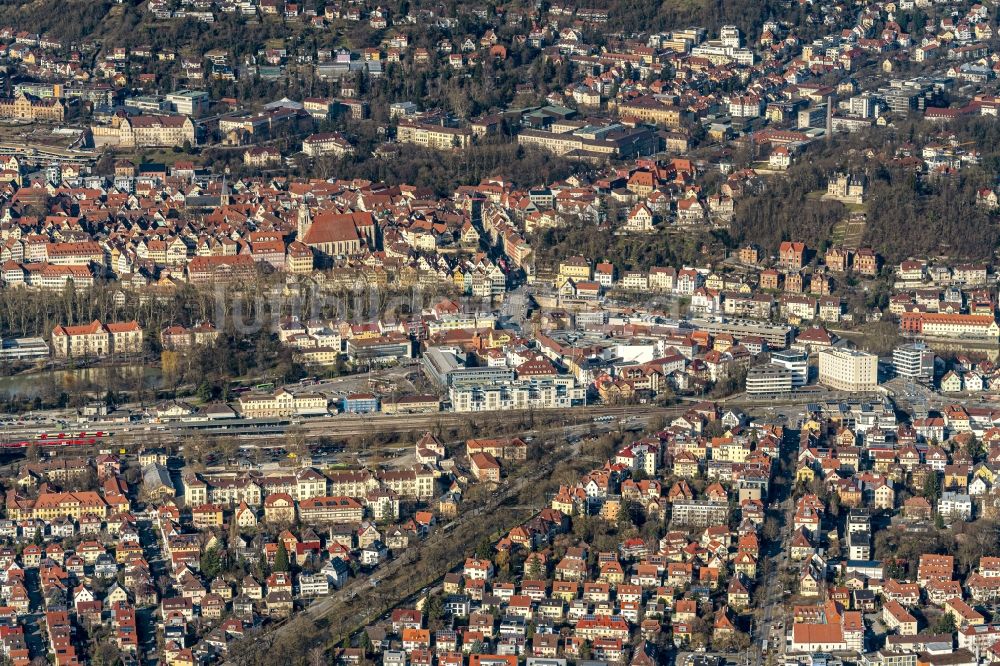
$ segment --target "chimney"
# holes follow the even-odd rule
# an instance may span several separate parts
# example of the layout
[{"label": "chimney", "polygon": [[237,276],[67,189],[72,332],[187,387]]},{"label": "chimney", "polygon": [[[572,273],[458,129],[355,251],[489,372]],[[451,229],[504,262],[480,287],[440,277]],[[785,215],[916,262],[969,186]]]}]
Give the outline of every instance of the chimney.
[{"label": "chimney", "polygon": [[826,121],[825,125],[826,141],[828,142],[832,141],[832,110],[833,96],[829,94],[826,101]]}]

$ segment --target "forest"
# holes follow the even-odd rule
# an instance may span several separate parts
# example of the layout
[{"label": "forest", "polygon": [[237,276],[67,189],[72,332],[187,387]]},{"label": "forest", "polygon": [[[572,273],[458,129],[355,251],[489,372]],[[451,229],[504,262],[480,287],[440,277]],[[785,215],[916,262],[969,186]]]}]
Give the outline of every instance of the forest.
[{"label": "forest", "polygon": [[[995,185],[1000,167],[1000,127],[989,119],[971,117],[944,127],[914,121],[854,134],[837,136],[833,142],[813,142],[781,178],[768,178],[764,190],[738,199],[734,218],[728,230],[668,232],[660,231],[638,243],[633,236],[617,234],[607,228],[579,223],[538,231],[531,240],[540,266],[552,265],[570,253],[605,259],[624,270],[695,263],[750,242],[759,245],[769,254],[774,254],[782,240],[804,240],[812,247],[822,251],[835,240],[834,228],[854,210],[838,202],[820,199],[832,174],[843,172],[866,177],[868,188],[866,205],[861,208],[867,223],[860,243],[874,248],[888,263],[914,256],[926,257],[943,256],[968,260],[989,260],[1000,242],[998,213],[975,205],[977,190]],[[897,157],[920,153],[920,146],[934,142],[974,146],[980,151],[979,164],[968,164],[948,175],[919,174],[898,164]],[[706,193],[717,192],[724,179],[709,173],[704,178]],[[751,166],[750,154],[744,154],[742,166]],[[878,153],[868,147],[880,146]]]},{"label": "forest", "polygon": [[735,218],[731,230],[732,238],[735,244],[755,243],[774,254],[783,240],[805,240],[811,244],[830,237],[835,224],[846,215],[846,208],[838,202],[823,201],[809,194],[825,187],[826,171],[813,161],[804,162],[800,167],[789,171],[788,177],[768,181],[767,188],[760,193],[743,198],[737,202]]},{"label": "forest", "polygon": [[216,310],[213,294],[207,290],[201,291],[187,285],[168,293],[140,299],[132,295],[122,300],[121,293],[113,283],[99,283],[87,290],[75,290],[68,288],[60,292],[23,289],[0,289],[0,337],[49,335],[56,324],[73,324],[88,323],[96,319],[104,322],[138,320],[147,331],[155,331],[172,324],[188,325],[213,319]]},{"label": "forest", "polygon": [[707,256],[723,256],[725,235],[696,229],[675,233],[660,232],[641,236],[615,233],[610,229],[586,223],[574,222],[562,227],[552,227],[541,230],[532,235],[530,240],[536,252],[536,266],[555,268],[559,261],[565,257],[577,254],[597,260],[612,262],[618,270],[646,270],[654,266],[673,266],[678,268],[684,265],[704,262]]},{"label": "forest", "polygon": [[976,190],[988,183],[983,174],[963,172],[956,176],[928,181],[901,170],[881,168],[872,173],[868,223],[864,241],[893,262],[912,256],[944,256],[985,261],[991,257],[1000,237],[995,216],[975,204]]},{"label": "forest", "polygon": [[[955,122],[947,127],[912,121],[837,138],[834,142],[813,142],[782,178],[769,179],[765,191],[739,200],[730,233],[735,244],[754,242],[773,254],[782,240],[804,240],[822,249],[831,241],[833,227],[851,212],[843,204],[818,199],[832,173],[843,172],[866,177],[868,186],[867,199],[862,208],[867,221],[862,243],[875,249],[890,263],[912,256],[944,256],[981,261],[990,258],[1000,239],[996,213],[975,205],[977,190],[995,185],[1000,164],[1000,131],[991,120],[974,117]],[[899,164],[900,156],[921,154],[921,146],[932,143],[975,146],[980,152],[979,164],[967,164],[949,174],[919,174]],[[880,146],[877,152],[869,146]]]},{"label": "forest", "polygon": [[[733,24],[739,26],[753,37],[765,21],[778,15],[777,7],[778,3],[767,0],[756,2],[744,0],[681,0],[673,2],[650,2],[642,0],[615,0],[601,2],[580,2],[580,6],[595,6],[609,9],[609,26],[612,30],[628,32],[641,29],[648,31],[663,31],[689,25],[702,25],[714,34],[721,25]],[[788,12],[783,4],[781,11],[782,16]]]},{"label": "forest", "polygon": [[[53,0],[39,0],[29,3],[5,0],[0,3],[0,24],[34,26],[34,30],[68,40],[85,38],[106,39],[125,44],[151,43],[152,29],[168,28],[162,36],[164,43],[180,35],[172,32],[169,22],[157,21],[145,14],[145,4],[134,0],[118,3],[107,0],[70,0],[58,3]],[[757,2],[746,0],[681,0],[674,2],[646,2],[642,0],[584,0],[576,6],[607,8],[609,15],[608,29],[622,32],[667,30],[692,24],[706,26],[711,32],[726,24],[736,24],[753,37],[764,21],[778,16],[787,17],[789,12],[786,4],[771,0]],[[459,29],[466,29],[478,20],[472,13],[473,4],[456,1],[436,2],[413,0],[394,0],[381,4],[397,19],[415,8],[433,8],[447,16],[460,18]],[[215,25],[180,21],[172,22],[183,31],[196,30],[198,38],[211,40],[217,35],[232,47],[240,43],[236,25],[247,23],[218,13]],[[550,2],[532,3],[523,0],[506,4],[509,9],[531,6],[547,11]],[[261,25],[250,25],[256,39],[244,39],[244,44],[269,38],[266,29],[261,32]],[[315,0],[301,4],[322,14],[327,0]],[[360,25],[347,35],[355,41],[364,36],[364,28]],[[793,12],[790,21],[806,25],[805,14]],[[493,3],[484,3],[492,15]],[[355,49],[372,44],[355,44]],[[172,41],[175,46],[184,42]],[[282,26],[281,21],[271,25]]]},{"label": "forest", "polygon": [[402,145],[394,156],[388,159],[370,158],[358,156],[341,160],[330,169],[331,174],[343,178],[363,178],[379,182],[404,183],[431,188],[440,196],[450,196],[459,185],[474,184],[488,177],[500,178],[522,188],[530,187],[562,180],[575,172],[591,168],[583,163],[572,163],[547,152],[523,147],[511,142],[480,145],[459,152],[447,153],[411,146]]}]

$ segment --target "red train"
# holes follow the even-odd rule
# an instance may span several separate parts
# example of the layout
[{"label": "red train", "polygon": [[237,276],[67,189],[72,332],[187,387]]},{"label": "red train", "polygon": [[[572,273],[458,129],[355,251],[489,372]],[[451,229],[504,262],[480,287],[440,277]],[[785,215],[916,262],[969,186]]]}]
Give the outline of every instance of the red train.
[{"label": "red train", "polygon": [[54,434],[42,433],[31,439],[12,441],[0,442],[0,449],[26,449],[33,445],[46,448],[74,446],[86,446],[98,444],[110,437],[112,433],[103,431],[89,432],[84,431],[77,433],[62,433]]}]

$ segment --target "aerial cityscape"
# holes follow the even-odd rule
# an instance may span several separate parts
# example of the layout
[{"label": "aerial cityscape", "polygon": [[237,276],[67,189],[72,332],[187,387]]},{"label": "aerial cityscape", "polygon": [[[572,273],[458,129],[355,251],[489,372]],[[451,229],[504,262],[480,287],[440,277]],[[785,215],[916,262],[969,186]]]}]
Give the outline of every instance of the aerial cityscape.
[{"label": "aerial cityscape", "polygon": [[997,666],[1000,648],[1000,2],[951,0],[0,0],[0,666]]}]

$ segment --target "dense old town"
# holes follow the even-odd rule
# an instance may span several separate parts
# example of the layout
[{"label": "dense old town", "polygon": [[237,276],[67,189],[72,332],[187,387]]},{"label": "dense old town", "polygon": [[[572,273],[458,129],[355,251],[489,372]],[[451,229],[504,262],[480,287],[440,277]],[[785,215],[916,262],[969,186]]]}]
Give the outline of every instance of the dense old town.
[{"label": "dense old town", "polygon": [[1000,663],[1000,26],[995,0],[469,0],[8,0],[0,5],[0,661],[15,666],[991,666]]}]

